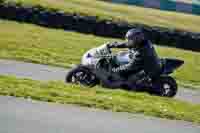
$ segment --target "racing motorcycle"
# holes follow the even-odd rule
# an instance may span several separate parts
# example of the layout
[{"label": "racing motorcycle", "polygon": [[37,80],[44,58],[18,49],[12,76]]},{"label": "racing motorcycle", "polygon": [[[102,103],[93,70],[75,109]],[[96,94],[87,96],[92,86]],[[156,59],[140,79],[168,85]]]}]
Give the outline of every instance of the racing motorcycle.
[{"label": "racing motorcycle", "polygon": [[[72,68],[67,74],[66,78],[66,82],[69,83],[79,84],[90,87],[93,87],[97,85],[100,85],[104,87],[111,88],[109,84],[112,82],[125,81],[120,83],[116,88],[120,88],[128,90],[132,90],[136,91],[147,92],[151,94],[161,96],[168,97],[172,97],[176,95],[178,88],[177,84],[174,78],[170,76],[175,70],[184,64],[184,61],[178,59],[166,58],[161,58],[159,59],[162,67],[160,74],[156,79],[152,79],[146,75],[145,76],[145,72],[143,77],[141,77],[142,82],[140,84],[136,83],[127,77],[123,77],[122,75],[117,75],[116,73],[113,77],[113,73],[111,71],[112,68],[118,66],[125,64],[127,64],[129,60],[129,55],[128,51],[121,51],[116,53],[112,52],[109,48],[102,47],[102,49],[98,52],[98,56],[94,58],[90,58],[90,52],[86,52],[83,56],[82,59],[81,64],[78,65]],[[131,76],[133,73],[129,75]],[[102,77],[106,77],[106,79],[104,78]]]}]

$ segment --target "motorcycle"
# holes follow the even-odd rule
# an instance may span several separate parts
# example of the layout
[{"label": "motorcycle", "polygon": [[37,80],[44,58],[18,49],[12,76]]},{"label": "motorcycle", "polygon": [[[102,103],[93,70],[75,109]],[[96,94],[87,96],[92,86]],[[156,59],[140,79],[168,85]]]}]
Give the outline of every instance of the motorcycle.
[{"label": "motorcycle", "polygon": [[[161,58],[159,59],[162,67],[160,74],[156,79],[152,79],[146,75],[141,78],[142,82],[139,84],[134,82],[128,78],[120,75],[115,75],[114,77],[111,71],[112,68],[123,64],[127,64],[129,60],[129,54],[127,51],[123,51],[115,53],[115,54],[107,48],[102,48],[102,51],[98,52],[98,56],[94,58],[90,58],[90,52],[86,52],[83,56],[82,59],[81,64],[78,65],[74,67],[67,73],[66,78],[66,82],[69,83],[79,84],[90,87],[93,87],[97,85],[100,85],[104,87],[111,88],[120,88],[128,90],[132,90],[136,91],[147,92],[151,94],[166,97],[173,97],[176,95],[178,88],[176,81],[173,77],[170,76],[175,70],[184,64],[184,61],[178,59],[166,58]],[[110,84],[114,82],[118,84],[118,81],[124,81],[114,87],[110,86]],[[134,74],[130,74],[130,76],[132,75]],[[104,78],[102,77],[106,77],[106,79]]]}]

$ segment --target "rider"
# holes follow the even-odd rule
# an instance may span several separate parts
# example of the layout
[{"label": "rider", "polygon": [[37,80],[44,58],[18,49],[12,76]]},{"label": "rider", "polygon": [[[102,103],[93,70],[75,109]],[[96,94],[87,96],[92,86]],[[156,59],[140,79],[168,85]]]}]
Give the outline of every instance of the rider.
[{"label": "rider", "polygon": [[161,64],[154,48],[151,42],[145,38],[145,36],[142,30],[140,29],[131,29],[126,33],[126,37],[127,42],[123,42],[121,43],[117,42],[113,43],[108,43],[107,46],[109,48],[128,48],[129,50],[129,63],[124,65],[122,65],[112,69],[113,72],[116,73],[120,73],[127,76],[127,77],[132,74],[129,73],[134,73],[132,79],[135,79],[133,80],[138,81],[144,74],[144,73],[150,77],[152,79],[157,77],[160,72],[161,68]]},{"label": "rider", "polygon": [[[121,42],[107,43],[99,47],[89,50],[83,57],[82,62],[88,64],[94,64],[93,61],[97,63],[98,55],[101,54],[108,49],[110,51],[109,49],[114,48],[128,48],[129,52],[129,63],[124,65],[119,66],[115,68],[112,68],[113,75],[123,75],[123,77],[128,77],[128,80],[135,81],[136,83],[140,83],[140,79],[144,77],[144,74],[148,76],[152,79],[156,78],[159,74],[161,69],[161,64],[154,48],[151,42],[147,39],[146,39],[144,34],[142,30],[140,29],[130,29],[126,34],[126,42]],[[118,86],[120,86],[123,81],[122,82],[118,81],[119,82],[110,82],[108,83],[110,88],[118,88]],[[107,82],[106,80],[107,76],[100,71],[103,80],[104,78],[106,83]]]}]

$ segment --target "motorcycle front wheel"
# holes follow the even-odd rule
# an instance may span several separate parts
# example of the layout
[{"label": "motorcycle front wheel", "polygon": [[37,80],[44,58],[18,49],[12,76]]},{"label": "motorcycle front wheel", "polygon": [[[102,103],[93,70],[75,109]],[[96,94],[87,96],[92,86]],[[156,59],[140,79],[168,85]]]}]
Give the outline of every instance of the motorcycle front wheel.
[{"label": "motorcycle front wheel", "polygon": [[78,84],[83,85],[89,87],[93,87],[98,84],[98,82],[96,76],[87,69],[86,68],[81,66],[78,66],[74,68],[67,73],[66,78],[66,82],[69,83]]}]

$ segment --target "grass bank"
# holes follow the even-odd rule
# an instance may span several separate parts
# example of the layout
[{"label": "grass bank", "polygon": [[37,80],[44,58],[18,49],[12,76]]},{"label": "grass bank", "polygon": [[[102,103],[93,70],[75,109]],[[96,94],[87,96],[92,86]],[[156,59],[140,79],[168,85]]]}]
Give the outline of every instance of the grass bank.
[{"label": "grass bank", "polygon": [[99,87],[88,89],[90,88],[84,88],[79,86],[71,85],[64,84],[63,82],[42,82],[25,79],[18,79],[14,77],[0,76],[0,95],[13,96],[19,97],[30,98],[36,100],[52,102],[60,103],[65,104],[75,104],[88,107],[104,109],[119,112],[141,113],[141,114],[169,119],[173,119],[189,121],[196,123],[200,123],[200,105],[194,105],[176,100],[172,99],[158,97],[145,94],[141,93],[131,93],[121,90],[117,90],[113,91],[104,89]]},{"label": "grass bank", "polygon": [[95,0],[41,0],[0,0],[0,1],[4,1],[5,3],[9,2],[13,2],[17,3],[21,5],[38,6],[51,10],[56,10],[63,11],[67,13],[75,13],[88,16],[97,16],[99,20],[107,19],[105,20],[118,21],[125,21],[131,23],[138,23],[147,25],[152,26],[158,26],[168,28],[174,28],[195,32],[200,32],[200,28],[199,26],[200,20],[200,16],[186,14],[173,12],[162,11],[154,9],[138,7],[136,6],[132,6],[116,4]]},{"label": "grass bank", "polygon": [[[108,38],[97,37],[93,35],[87,35],[74,32],[68,32],[61,30],[50,29],[37,26],[29,24],[26,24],[9,21],[0,20],[0,30],[1,28],[0,37],[0,58],[20,60],[30,62],[45,64],[47,64],[64,67],[70,67],[71,64],[79,64],[82,54],[91,48],[102,44],[108,41],[123,41],[121,40],[115,40]],[[197,66],[200,66],[200,53],[192,52],[173,48],[161,47],[157,47],[157,51],[161,57],[171,57],[181,59],[185,61],[185,65],[173,74],[176,79],[180,81],[188,84],[199,85],[200,83],[200,68]]]}]

